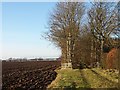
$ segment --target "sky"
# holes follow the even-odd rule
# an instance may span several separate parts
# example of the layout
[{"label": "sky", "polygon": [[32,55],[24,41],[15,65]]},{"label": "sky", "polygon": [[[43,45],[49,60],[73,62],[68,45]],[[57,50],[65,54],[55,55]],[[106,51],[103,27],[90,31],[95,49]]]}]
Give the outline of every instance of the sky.
[{"label": "sky", "polygon": [[[35,58],[40,57],[44,58],[51,57],[51,58],[55,57],[59,57],[61,54],[61,50],[53,44],[50,42],[41,37],[42,34],[43,36],[45,32],[49,31],[49,28],[47,28],[50,15],[50,11],[51,13],[55,7],[56,2],[3,2],[1,3],[0,1],[0,11],[3,11],[1,12],[0,13],[0,51],[0,59],[7,59],[11,57],[14,58]],[[2,20],[1,18],[2,16]],[[1,24],[2,22],[2,26]]]},{"label": "sky", "polygon": [[5,2],[3,3],[2,4],[2,55],[2,59],[6,59],[11,57],[14,58],[32,58],[43,57],[41,58],[50,57],[58,57],[62,54],[61,53],[60,49],[55,46],[55,45],[41,37],[41,35],[44,35],[44,31],[45,32],[49,31],[49,28],[47,28],[50,15],[50,11],[51,13],[55,7],[56,2],[41,2],[37,3],[33,2]]}]

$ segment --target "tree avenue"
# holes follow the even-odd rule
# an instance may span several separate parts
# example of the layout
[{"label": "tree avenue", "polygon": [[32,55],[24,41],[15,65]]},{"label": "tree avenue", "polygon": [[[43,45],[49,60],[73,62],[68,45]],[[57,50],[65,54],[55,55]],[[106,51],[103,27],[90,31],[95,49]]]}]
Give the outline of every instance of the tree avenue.
[{"label": "tree avenue", "polygon": [[[119,44],[118,43],[120,39],[119,40],[119,36],[118,21],[118,13],[116,8],[117,4],[118,3],[102,2],[87,3],[81,2],[58,2],[56,5],[56,7],[52,13],[51,12],[49,23],[49,27],[50,31],[48,33],[47,31],[46,37],[58,47],[60,48],[62,53],[61,57],[62,61],[61,60],[62,64],[66,63],[71,64],[73,64],[69,66],[72,68],[76,67],[81,68],[88,66],[92,66],[93,63],[97,64],[97,66],[101,66],[104,67],[103,64],[105,65],[105,59],[103,53],[104,49],[103,51],[104,47],[108,53],[112,47],[114,47]],[[112,37],[116,38],[117,36],[118,41],[112,38]],[[87,14],[86,12],[87,10]]]},{"label": "tree avenue", "polygon": [[[94,2],[96,3],[92,3],[92,7],[91,8],[88,12],[89,22],[88,20],[89,24],[89,27],[87,28],[89,28],[91,33],[93,37],[92,42],[93,43],[97,42],[98,45],[99,43],[100,50],[99,52],[100,56],[98,62],[101,63],[102,67],[103,66],[104,60],[103,53],[103,49],[105,46],[109,47],[113,46],[114,43],[113,43],[111,39],[110,41],[111,37],[112,36],[118,36],[118,12],[116,8],[117,4],[116,3],[106,2]],[[94,54],[93,56],[95,56]],[[95,41],[96,40],[98,41]]]}]

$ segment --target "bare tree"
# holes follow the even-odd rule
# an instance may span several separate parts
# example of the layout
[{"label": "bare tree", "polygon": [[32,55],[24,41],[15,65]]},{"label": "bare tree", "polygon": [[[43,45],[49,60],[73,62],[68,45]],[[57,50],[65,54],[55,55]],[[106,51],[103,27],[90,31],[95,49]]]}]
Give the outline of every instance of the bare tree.
[{"label": "bare tree", "polygon": [[60,2],[56,4],[56,8],[52,14],[51,13],[51,17],[49,23],[50,28],[50,32],[47,33],[48,39],[53,42],[59,47],[61,48],[62,54],[62,60],[63,58],[62,62],[64,62],[71,63],[73,60],[75,55],[74,54],[76,53],[74,53],[76,45],[79,35],[80,32],[79,32],[81,24],[81,19],[84,13],[84,6],[82,2]]},{"label": "bare tree", "polygon": [[117,15],[118,14],[116,10],[116,3],[106,2],[95,2],[91,4],[93,5],[92,6],[88,13],[89,19],[89,27],[91,32],[95,39],[96,38],[98,41],[99,39],[100,49],[100,61],[99,61],[100,63],[103,59],[102,55],[103,49],[103,45],[107,43],[107,44],[111,44],[109,38],[110,40],[110,38],[113,34],[118,35],[114,33],[117,33],[118,29],[117,31],[118,27],[116,18],[117,19],[118,18]]}]

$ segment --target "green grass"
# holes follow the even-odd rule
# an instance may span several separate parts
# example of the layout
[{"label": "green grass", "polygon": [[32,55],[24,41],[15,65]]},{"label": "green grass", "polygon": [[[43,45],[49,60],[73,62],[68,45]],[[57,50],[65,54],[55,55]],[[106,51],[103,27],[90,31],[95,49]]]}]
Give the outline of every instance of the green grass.
[{"label": "green grass", "polygon": [[118,77],[112,77],[114,76],[119,76],[115,74],[119,74],[117,73],[112,74],[113,76],[109,76],[111,75],[107,73],[106,72],[104,76],[104,74],[105,70],[95,68],[93,69],[80,69],[82,70],[76,69],[63,69],[55,71],[59,74],[58,75],[55,81],[48,86],[48,88],[113,88],[117,87],[118,83],[118,81],[117,83]]},{"label": "green grass", "polygon": [[76,88],[83,87],[89,87],[89,85],[87,85],[82,76],[80,73],[80,71],[76,69],[77,70],[66,69],[68,70],[61,70],[57,72],[60,74],[61,74],[61,79],[58,84],[58,88],[59,87],[63,88],[64,87]]}]

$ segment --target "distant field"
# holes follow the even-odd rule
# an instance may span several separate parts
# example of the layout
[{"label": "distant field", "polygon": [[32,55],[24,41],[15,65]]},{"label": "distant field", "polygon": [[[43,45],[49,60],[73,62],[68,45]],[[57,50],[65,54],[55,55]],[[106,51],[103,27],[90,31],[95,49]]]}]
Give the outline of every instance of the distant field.
[{"label": "distant field", "polygon": [[55,79],[57,74],[54,70],[60,66],[60,61],[26,61],[24,62],[2,62],[2,88],[3,90],[7,90],[22,89],[26,90],[45,89],[47,86],[49,84]]}]

